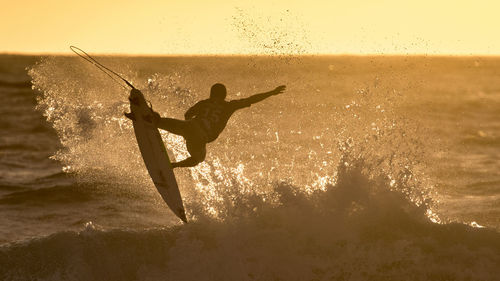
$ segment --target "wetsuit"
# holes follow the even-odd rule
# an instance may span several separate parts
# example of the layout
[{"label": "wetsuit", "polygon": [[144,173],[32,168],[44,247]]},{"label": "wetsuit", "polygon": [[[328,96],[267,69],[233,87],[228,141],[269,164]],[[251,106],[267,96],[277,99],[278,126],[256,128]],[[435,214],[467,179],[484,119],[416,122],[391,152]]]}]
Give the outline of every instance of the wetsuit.
[{"label": "wetsuit", "polygon": [[157,126],[170,132],[184,137],[186,141],[186,147],[191,157],[177,163],[172,163],[172,167],[191,167],[203,161],[206,155],[206,144],[212,142],[218,137],[225,127],[230,117],[236,110],[251,106],[251,104],[258,102],[266,98],[279,93],[274,91],[254,95],[244,99],[229,101],[208,99],[200,101],[186,111],[185,116],[186,121],[169,118],[161,118],[157,114]]}]

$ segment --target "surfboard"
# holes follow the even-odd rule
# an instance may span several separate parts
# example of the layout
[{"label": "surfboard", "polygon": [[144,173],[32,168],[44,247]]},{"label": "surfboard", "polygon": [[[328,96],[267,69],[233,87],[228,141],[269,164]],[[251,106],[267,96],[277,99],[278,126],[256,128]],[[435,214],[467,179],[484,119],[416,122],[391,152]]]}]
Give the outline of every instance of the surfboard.
[{"label": "surfboard", "polygon": [[152,109],[148,106],[143,94],[139,91],[132,91],[129,97],[134,131],[139,148],[146,167],[155,186],[163,199],[171,210],[185,223],[187,222],[182,200],[176,179],[163,141],[157,127],[153,125],[153,118]]}]

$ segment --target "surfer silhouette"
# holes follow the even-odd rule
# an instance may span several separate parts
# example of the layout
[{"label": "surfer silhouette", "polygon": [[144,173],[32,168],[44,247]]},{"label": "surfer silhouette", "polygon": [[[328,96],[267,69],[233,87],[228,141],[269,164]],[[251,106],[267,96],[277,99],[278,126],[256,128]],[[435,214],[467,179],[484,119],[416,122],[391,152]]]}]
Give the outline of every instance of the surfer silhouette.
[{"label": "surfer silhouette", "polygon": [[[267,98],[284,92],[286,86],[280,86],[268,92],[253,95],[249,97],[241,99],[228,101],[225,100],[227,93],[226,87],[222,84],[218,83],[212,86],[210,92],[210,97],[197,103],[186,111],[184,115],[185,120],[180,120],[171,118],[161,117],[157,112],[153,112],[153,122],[158,128],[166,130],[174,134],[182,136],[186,141],[186,147],[191,156],[184,160],[177,162],[171,163],[172,168],[179,167],[192,167],[203,161],[206,156],[206,144],[214,141],[224,129],[229,119],[234,112],[240,109],[248,107]],[[126,114],[129,119],[133,117]],[[131,91],[139,91],[135,89]]]}]

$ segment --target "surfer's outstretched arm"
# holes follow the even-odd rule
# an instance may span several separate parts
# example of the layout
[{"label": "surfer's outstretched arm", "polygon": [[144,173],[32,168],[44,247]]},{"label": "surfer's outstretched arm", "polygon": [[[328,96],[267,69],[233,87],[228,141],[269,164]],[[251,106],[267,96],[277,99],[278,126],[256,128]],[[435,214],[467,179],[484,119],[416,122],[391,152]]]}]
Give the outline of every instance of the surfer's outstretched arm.
[{"label": "surfer's outstretched arm", "polygon": [[239,106],[238,107],[240,108],[247,107],[253,104],[261,101],[271,96],[277,95],[283,93],[287,86],[283,85],[278,87],[277,87],[273,90],[268,92],[256,94],[244,99],[237,100],[234,102],[237,102]]}]

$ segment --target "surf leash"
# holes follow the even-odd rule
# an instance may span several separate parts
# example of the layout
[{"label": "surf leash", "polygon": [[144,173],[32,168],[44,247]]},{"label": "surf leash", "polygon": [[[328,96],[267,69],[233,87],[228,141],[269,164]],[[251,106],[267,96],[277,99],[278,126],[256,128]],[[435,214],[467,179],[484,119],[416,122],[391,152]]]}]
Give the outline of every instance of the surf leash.
[{"label": "surf leash", "polygon": [[136,89],[132,84],[120,75],[114,71],[105,66],[99,62],[87,53],[81,49],[75,46],[70,46],[71,51],[72,51],[80,57],[95,66],[123,88],[127,89],[121,82],[111,75],[112,74],[127,84],[130,88],[135,89]]}]

